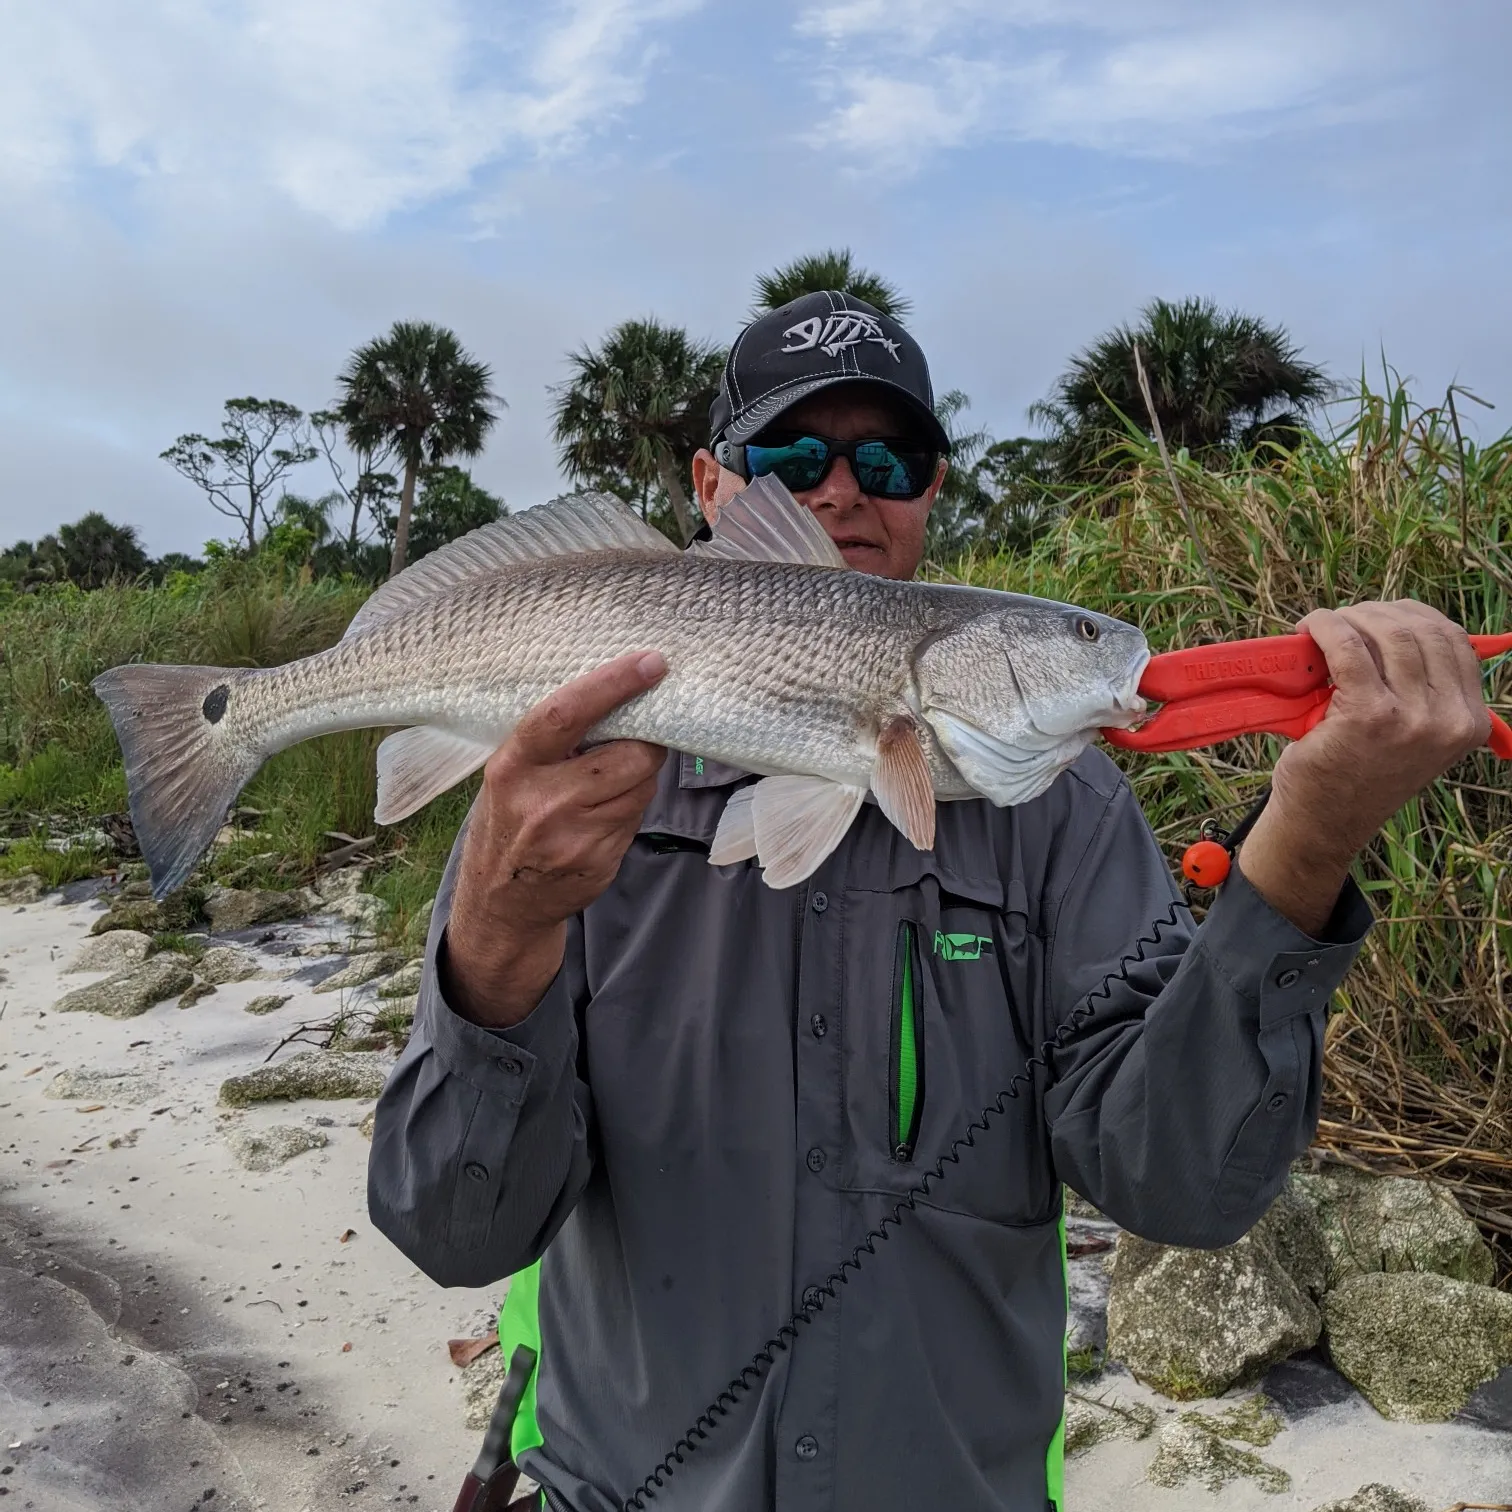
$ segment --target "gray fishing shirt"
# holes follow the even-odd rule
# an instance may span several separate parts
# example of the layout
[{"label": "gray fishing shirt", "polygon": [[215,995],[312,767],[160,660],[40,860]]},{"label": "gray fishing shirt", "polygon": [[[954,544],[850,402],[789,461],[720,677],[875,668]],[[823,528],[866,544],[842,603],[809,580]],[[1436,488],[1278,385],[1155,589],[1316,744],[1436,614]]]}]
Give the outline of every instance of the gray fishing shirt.
[{"label": "gray fishing shirt", "polygon": [[[437,982],[457,853],[437,896],[414,1032],[377,1106],[368,1198],[374,1224],[441,1285],[493,1284],[541,1257],[536,1418],[545,1443],[522,1457],[558,1509],[617,1509],[797,1309],[825,1302],[646,1505],[672,1512],[914,1512],[1042,1512],[1058,1498],[1065,1320],[1062,1181],[1127,1229],[1158,1242],[1212,1248],[1238,1240],[1263,1214],[1317,1125],[1326,1009],[1370,924],[1369,908],[1351,884],[1318,941],[1269,908],[1235,868],[1195,935],[1184,912],[1099,996],[984,1133],[979,1119],[1178,897],[1165,859],[1117,767],[1093,749],[1035,802],[1000,810],[983,801],[940,804],[935,850],[921,854],[868,802],[843,842],[805,885],[774,892],[751,861],[714,869],[705,855],[738,772],[674,754],[613,886],[571,924],[564,964],[539,1006],[513,1029],[482,1029],[451,1011]],[[818,1291],[943,1156],[943,1173],[827,1299]]]}]

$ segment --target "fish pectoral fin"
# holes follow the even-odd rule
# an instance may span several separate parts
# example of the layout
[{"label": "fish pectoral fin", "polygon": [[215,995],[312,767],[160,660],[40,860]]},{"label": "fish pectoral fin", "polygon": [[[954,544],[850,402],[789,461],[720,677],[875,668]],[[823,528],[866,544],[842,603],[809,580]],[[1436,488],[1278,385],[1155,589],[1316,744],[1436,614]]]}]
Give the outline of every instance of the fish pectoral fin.
[{"label": "fish pectoral fin", "polygon": [[773,561],[845,569],[848,563],[813,513],[798,502],[775,475],[767,474],[752,481],[746,488],[719,508],[712,526],[712,540],[692,542],[686,554],[748,560]]},{"label": "fish pectoral fin", "polygon": [[765,778],[754,786],[751,806],[757,857],[763,869],[763,880],[774,889],[798,884],[811,875],[843,839],[864,800],[866,789],[811,776],[781,776]]},{"label": "fish pectoral fin", "polygon": [[930,851],[934,846],[936,811],[933,781],[916,724],[910,716],[902,715],[890,720],[878,736],[878,755],[872,778],[871,788],[883,813],[920,851]]},{"label": "fish pectoral fin", "polygon": [[755,789],[750,784],[735,790],[728,799],[715,832],[708,858],[709,864],[717,866],[731,864],[753,857],[757,852],[752,800]]},{"label": "fish pectoral fin", "polygon": [[393,824],[405,818],[479,769],[493,752],[496,746],[437,726],[421,725],[396,732],[382,741],[377,752],[378,789],[374,820],[381,824]]}]

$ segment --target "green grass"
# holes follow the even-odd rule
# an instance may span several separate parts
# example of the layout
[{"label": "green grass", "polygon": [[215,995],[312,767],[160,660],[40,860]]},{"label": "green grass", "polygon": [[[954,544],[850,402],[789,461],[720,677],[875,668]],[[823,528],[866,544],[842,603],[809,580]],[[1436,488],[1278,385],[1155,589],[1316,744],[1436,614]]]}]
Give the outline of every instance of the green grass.
[{"label": "green grass", "polygon": [[[1155,649],[1286,631],[1311,607],[1409,595],[1439,607],[1472,631],[1512,629],[1512,435],[1460,449],[1446,410],[1416,407],[1400,387],[1383,394],[1363,393],[1334,438],[1241,460],[1221,474],[1176,457],[1180,501],[1153,445],[1131,439],[1118,483],[1019,553],[932,564],[936,576],[1084,604],[1140,623]],[[1389,1169],[1436,1168],[1512,1258],[1512,894],[1505,862],[1512,839],[1512,788],[1497,762],[1478,753],[1388,823],[1357,869],[1382,920],[1346,985],[1330,1028],[1324,1142],[1345,1158]],[[0,874],[36,868],[50,884],[84,874],[109,860],[95,851],[47,851],[42,839],[126,806],[118,753],[107,716],[87,685],[103,668],[134,659],[244,666],[274,664],[331,645],[368,591],[349,582],[305,581],[254,563],[228,563],[158,589],[108,588],[86,594],[69,587],[0,595],[0,832],[14,838],[0,857]],[[197,880],[282,888],[312,881],[331,832],[373,834],[374,750],[382,731],[323,737],[279,755],[252,781],[240,802],[263,812],[251,832],[213,851]],[[1237,818],[1263,784],[1282,743],[1256,737],[1200,752],[1119,757],[1156,832],[1176,860],[1205,817]],[[385,941],[413,945],[475,782],[378,835],[365,885],[389,904]],[[1512,671],[1500,664],[1487,673],[1488,696],[1503,713],[1512,712]]]}]

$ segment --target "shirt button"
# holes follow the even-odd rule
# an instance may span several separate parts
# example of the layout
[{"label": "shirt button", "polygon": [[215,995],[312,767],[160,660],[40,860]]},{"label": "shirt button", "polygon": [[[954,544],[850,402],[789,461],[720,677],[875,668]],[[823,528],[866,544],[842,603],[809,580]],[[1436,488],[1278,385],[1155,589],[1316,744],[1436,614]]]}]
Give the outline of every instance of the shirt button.
[{"label": "shirt button", "polygon": [[815,1146],[808,1151],[806,1161],[809,1169],[815,1173],[821,1172],[824,1168],[826,1161],[825,1151]]},{"label": "shirt button", "polygon": [[1292,987],[1300,980],[1301,972],[1294,968],[1288,968],[1280,973],[1275,980],[1275,985],[1279,988],[1284,990]]},{"label": "shirt button", "polygon": [[811,897],[811,906],[814,912],[821,914],[825,912],[830,904],[826,893],[822,891],[816,891]]},{"label": "shirt button", "polygon": [[1284,1107],[1288,1100],[1286,1095],[1282,1093],[1277,1093],[1268,1100],[1267,1106],[1270,1111],[1274,1112],[1278,1111]]},{"label": "shirt button", "polygon": [[464,1168],[464,1172],[469,1179],[475,1182],[486,1182],[489,1178],[488,1168],[480,1163],[476,1162],[470,1162]]},{"label": "shirt button", "polygon": [[805,1435],[796,1440],[795,1453],[800,1460],[811,1461],[817,1457],[819,1449],[817,1441],[813,1436]]},{"label": "shirt button", "polygon": [[500,1057],[495,1060],[498,1068],[506,1074],[514,1076],[520,1074],[523,1068],[520,1061],[511,1057]]},{"label": "shirt button", "polygon": [[806,1309],[815,1310],[820,1307],[822,1295],[819,1288],[815,1286],[810,1286],[803,1292],[803,1304]]},{"label": "shirt button", "polygon": [[817,1039],[823,1039],[827,1033],[827,1022],[823,1015],[815,1013],[811,1019],[811,1029],[813,1036]]}]

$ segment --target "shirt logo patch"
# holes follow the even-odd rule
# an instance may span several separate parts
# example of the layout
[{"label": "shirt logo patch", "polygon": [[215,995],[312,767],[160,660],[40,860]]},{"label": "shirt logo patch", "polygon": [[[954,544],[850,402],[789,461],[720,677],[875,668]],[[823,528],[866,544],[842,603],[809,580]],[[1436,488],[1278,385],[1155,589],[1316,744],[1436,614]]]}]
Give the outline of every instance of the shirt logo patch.
[{"label": "shirt logo patch", "polygon": [[993,953],[993,941],[991,937],[960,933],[946,933],[937,930],[934,935],[933,950],[935,955],[946,961],[974,960]]},{"label": "shirt logo patch", "polygon": [[847,348],[864,343],[879,345],[901,364],[897,341],[888,338],[876,317],[861,312],[843,311],[823,316],[815,316],[787,328],[783,333],[786,343],[780,350],[787,354],[819,349],[831,358],[838,357]]}]

